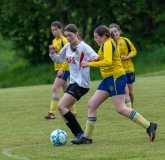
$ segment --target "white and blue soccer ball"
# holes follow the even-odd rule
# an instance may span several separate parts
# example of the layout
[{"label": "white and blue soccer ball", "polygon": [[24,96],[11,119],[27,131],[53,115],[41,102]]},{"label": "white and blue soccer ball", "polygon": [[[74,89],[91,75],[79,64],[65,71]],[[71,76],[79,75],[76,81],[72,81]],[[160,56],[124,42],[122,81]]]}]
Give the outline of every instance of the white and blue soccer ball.
[{"label": "white and blue soccer ball", "polygon": [[50,139],[51,143],[55,146],[61,146],[65,145],[68,139],[67,133],[63,130],[59,129],[57,129],[53,131],[50,135]]}]

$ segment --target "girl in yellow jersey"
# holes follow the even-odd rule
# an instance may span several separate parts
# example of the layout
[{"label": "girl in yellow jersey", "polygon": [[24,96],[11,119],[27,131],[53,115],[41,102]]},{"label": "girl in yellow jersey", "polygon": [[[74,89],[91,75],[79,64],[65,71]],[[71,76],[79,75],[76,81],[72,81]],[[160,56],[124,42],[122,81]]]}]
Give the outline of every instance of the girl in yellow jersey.
[{"label": "girl in yellow jersey", "polygon": [[91,144],[92,142],[92,137],[93,131],[97,118],[97,109],[104,101],[110,97],[112,97],[112,98],[116,111],[120,114],[131,119],[133,121],[141,126],[146,129],[151,141],[153,141],[155,137],[155,132],[157,127],[157,123],[148,121],[144,118],[137,112],[131,108],[127,107],[125,103],[125,88],[127,79],[122,64],[120,56],[120,52],[117,44],[117,40],[110,38],[110,33],[109,29],[105,26],[101,25],[94,30],[94,39],[99,46],[101,46],[98,52],[98,59],[91,59],[91,61],[83,61],[81,64],[82,67],[100,67],[100,69],[103,79],[91,99],[89,100],[88,105],[88,118],[86,124],[85,136],[80,139],[77,139],[70,141],[74,144]]},{"label": "girl in yellow jersey", "polygon": [[[61,87],[63,90],[63,92],[65,92],[68,86],[68,82],[67,80],[70,74],[68,64],[65,62],[61,64],[58,64],[54,62],[54,67],[56,74],[56,76],[53,87],[53,94],[50,106],[50,112],[49,110],[48,115],[45,116],[45,119],[54,119],[55,117],[56,112],[57,104],[59,100],[59,92]],[[62,34],[62,24],[58,21],[56,21],[51,24],[51,29],[52,33],[55,37],[55,38],[52,42],[53,46],[55,46],[56,53],[58,54],[62,48],[67,42],[67,40]],[[76,116],[77,115],[75,105],[71,108],[71,112]]]},{"label": "girl in yellow jersey", "polygon": [[123,37],[119,36],[122,34],[122,29],[121,31],[120,26],[114,23],[113,23],[109,25],[110,32],[114,32],[113,33],[115,37],[118,41],[118,44],[121,56],[122,64],[124,69],[126,73],[127,78],[126,93],[126,100],[125,102],[128,107],[130,107],[130,103],[132,108],[133,108],[134,95],[133,90],[133,84],[135,81],[135,72],[133,63],[131,59],[135,56],[136,56],[137,52],[134,46],[128,38]]}]

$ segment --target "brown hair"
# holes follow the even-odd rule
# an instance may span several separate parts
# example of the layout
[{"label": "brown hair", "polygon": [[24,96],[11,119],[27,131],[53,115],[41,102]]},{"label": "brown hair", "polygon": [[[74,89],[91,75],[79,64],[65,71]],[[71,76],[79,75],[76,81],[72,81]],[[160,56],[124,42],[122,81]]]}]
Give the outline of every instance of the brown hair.
[{"label": "brown hair", "polygon": [[109,30],[111,28],[117,28],[118,31],[121,31],[122,34],[122,31],[119,25],[115,23],[111,23],[109,26]]},{"label": "brown hair", "polygon": [[95,29],[94,32],[95,33],[96,33],[100,36],[106,35],[104,36],[109,37],[110,37],[114,39],[116,43],[117,45],[117,42],[118,44],[117,39],[116,40],[113,33],[110,33],[109,29],[107,29],[109,28],[104,25],[101,25]]},{"label": "brown hair", "polygon": [[59,28],[60,30],[62,28],[62,24],[58,21],[54,21],[53,23],[52,21],[51,27],[54,26],[55,28],[55,26]]},{"label": "brown hair", "polygon": [[[64,29],[64,33],[66,31],[74,33],[78,33],[78,30],[75,24],[68,24]],[[76,50],[75,46],[70,45],[72,51],[75,52]],[[81,39],[79,35],[79,33],[77,36],[80,41],[81,41]]]},{"label": "brown hair", "polygon": [[[69,24],[64,28],[64,32],[67,31],[69,32],[76,33],[78,32],[78,30],[75,24]],[[81,40],[80,36],[78,34],[78,39]]]},{"label": "brown hair", "polygon": [[96,33],[100,36],[106,35],[104,36],[109,37],[110,37],[110,33],[109,29],[105,26],[103,25],[101,25],[95,29],[94,32],[95,33]]}]

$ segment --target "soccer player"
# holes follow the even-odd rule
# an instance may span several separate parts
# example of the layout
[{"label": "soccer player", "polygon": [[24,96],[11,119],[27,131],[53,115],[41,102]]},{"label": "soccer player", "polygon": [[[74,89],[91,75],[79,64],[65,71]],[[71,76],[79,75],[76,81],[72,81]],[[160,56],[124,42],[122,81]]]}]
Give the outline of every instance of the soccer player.
[{"label": "soccer player", "polygon": [[[110,97],[112,97],[112,98],[116,111],[120,114],[130,119],[141,126],[146,129],[151,141],[153,141],[155,137],[155,132],[157,127],[157,123],[148,121],[137,112],[131,108],[127,107],[125,103],[125,95],[126,77],[125,72],[123,68],[120,56],[120,52],[118,48],[117,41],[118,40],[110,38],[110,33],[109,28],[103,25],[101,25],[94,30],[94,39],[99,46],[101,46],[98,52],[98,60],[89,62],[85,61],[81,62],[81,67],[100,67],[100,69],[103,79],[92,97],[89,101],[88,104],[88,118],[86,123],[85,136],[80,139],[75,139],[71,141],[74,144],[91,144],[92,142],[92,136],[95,124],[97,120],[97,109],[104,101]],[[115,37],[112,34],[113,38]]]},{"label": "soccer player", "polygon": [[[48,115],[45,116],[45,119],[55,119],[56,117],[56,110],[59,99],[59,93],[61,87],[63,90],[63,92],[65,92],[67,87],[68,87],[68,82],[67,80],[70,74],[69,69],[69,68],[66,62],[62,63],[63,64],[58,64],[54,62],[54,69],[55,67],[56,76],[53,87],[53,94],[50,106],[50,112],[49,110]],[[55,37],[52,43],[55,48],[56,54],[58,54],[62,48],[67,42],[67,40],[62,34],[62,24],[58,21],[56,21],[51,24],[51,29],[52,33],[54,36]],[[72,109],[71,107],[71,111],[76,117],[77,115],[75,105],[74,103]]]},{"label": "soccer player", "polygon": [[130,107],[130,104],[133,109],[134,94],[133,91],[133,84],[135,81],[135,71],[133,63],[131,59],[135,56],[136,56],[137,52],[134,46],[128,38],[123,37],[119,36],[122,34],[122,29],[121,31],[120,26],[114,23],[113,23],[109,25],[110,32],[114,32],[113,33],[115,37],[118,41],[118,44],[121,56],[122,64],[124,69],[126,73],[127,78],[126,93],[126,98],[125,102],[128,107]]},{"label": "soccer player", "polygon": [[64,34],[68,41],[68,43],[63,47],[58,55],[56,54],[55,47],[52,45],[49,46],[49,55],[54,62],[58,63],[62,63],[66,60],[68,64],[70,71],[70,83],[65,93],[58,103],[58,109],[64,121],[71,131],[76,138],[76,139],[80,139],[84,136],[84,132],[76,119],[70,111],[71,106],[90,90],[90,67],[84,68],[81,67],[81,63],[83,60],[86,61],[93,60],[97,59],[98,56],[96,52],[88,45],[83,41],[80,39],[77,27],[73,24],[68,24],[64,29]]}]

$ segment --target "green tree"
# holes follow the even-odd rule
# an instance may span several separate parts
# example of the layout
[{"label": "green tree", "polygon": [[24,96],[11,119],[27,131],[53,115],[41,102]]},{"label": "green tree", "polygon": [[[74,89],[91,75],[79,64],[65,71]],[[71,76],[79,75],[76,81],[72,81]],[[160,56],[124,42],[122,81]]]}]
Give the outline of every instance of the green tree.
[{"label": "green tree", "polygon": [[63,14],[62,5],[60,0],[54,1],[47,1],[50,2],[46,4],[44,0],[29,0],[25,1],[15,0],[3,0],[3,4],[1,7],[1,15],[0,19],[1,25],[0,31],[2,35],[6,38],[11,39],[13,45],[12,48],[16,51],[16,55],[26,60],[31,64],[36,64],[42,62],[46,62],[48,58],[47,49],[53,38],[51,33],[50,30],[50,26],[52,22],[52,21],[57,20],[61,18]]},{"label": "green tree", "polygon": [[165,34],[164,26],[165,20],[165,12],[163,12],[165,9],[165,1],[160,0],[154,1],[156,0],[142,0],[138,1],[132,0],[120,0],[116,1],[112,1],[111,6],[109,7],[114,8],[113,12],[114,12],[116,18],[116,22],[120,24],[122,29],[124,33],[126,33],[136,45],[137,46],[144,49],[152,49],[157,46],[164,45],[165,43],[163,36],[161,36]]},{"label": "green tree", "polygon": [[61,21],[64,26],[70,23],[75,23],[78,27],[82,36],[83,40],[86,36],[90,36],[85,40],[94,48],[98,47],[93,40],[93,32],[96,27],[102,24],[109,26],[110,23],[118,23],[121,27],[124,33],[124,36],[127,36],[134,43],[136,47],[151,49],[159,45],[159,46],[164,45],[164,39],[163,35],[165,34],[164,26],[165,20],[165,1],[159,0],[143,0],[139,1],[131,0],[113,0],[109,1],[105,0],[85,0],[81,1],[77,0],[25,0],[27,1],[19,0],[0,0],[0,32],[4,37],[12,40],[12,47],[15,51],[17,56],[26,60],[31,64],[36,64],[46,62],[51,60],[48,56],[48,45],[51,44],[53,37],[50,31],[50,26],[53,21],[57,20]]}]

